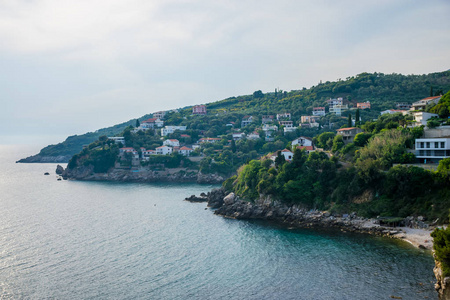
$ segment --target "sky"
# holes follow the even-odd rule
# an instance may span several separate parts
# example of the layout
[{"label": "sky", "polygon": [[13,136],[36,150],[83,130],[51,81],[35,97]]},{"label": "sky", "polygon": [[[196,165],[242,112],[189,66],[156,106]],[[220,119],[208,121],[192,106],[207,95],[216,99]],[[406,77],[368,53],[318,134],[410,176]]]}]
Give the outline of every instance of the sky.
[{"label": "sky", "polygon": [[315,85],[320,81],[343,79],[364,72],[415,74],[426,74],[450,69],[450,0],[342,0],[308,0],[247,1],[164,0],[0,0],[0,143],[38,143],[42,145],[58,143],[70,135],[81,134],[136,118],[152,112],[211,102],[256,91],[271,92],[276,88],[289,91]]}]

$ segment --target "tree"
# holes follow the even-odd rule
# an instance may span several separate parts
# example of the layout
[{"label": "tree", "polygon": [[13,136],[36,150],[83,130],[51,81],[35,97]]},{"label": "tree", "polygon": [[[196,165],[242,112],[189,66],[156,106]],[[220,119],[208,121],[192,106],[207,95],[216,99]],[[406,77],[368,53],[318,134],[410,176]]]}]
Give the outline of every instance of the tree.
[{"label": "tree", "polygon": [[285,158],[283,154],[282,155],[281,151],[278,151],[277,156],[275,160],[275,164],[276,168],[278,168],[284,164],[285,162]]},{"label": "tree", "polygon": [[231,142],[231,150],[234,154],[236,151],[236,144],[234,139],[232,139]]},{"label": "tree", "polygon": [[140,126],[140,122],[139,119],[136,119],[136,123],[135,127],[138,128]]},{"label": "tree", "polygon": [[253,98],[263,98],[264,96],[263,92],[260,90],[256,91],[253,93]]},{"label": "tree", "polygon": [[430,97],[433,97],[434,96],[433,91],[433,86],[430,86]]},{"label": "tree", "polygon": [[360,124],[360,111],[361,110],[357,109],[355,115],[355,126],[359,126]]},{"label": "tree", "polygon": [[332,152],[336,152],[338,151],[345,146],[342,135],[336,135],[333,140],[333,142],[331,150]]},{"label": "tree", "polygon": [[352,127],[352,118],[351,113],[349,113],[347,123],[347,127]]}]

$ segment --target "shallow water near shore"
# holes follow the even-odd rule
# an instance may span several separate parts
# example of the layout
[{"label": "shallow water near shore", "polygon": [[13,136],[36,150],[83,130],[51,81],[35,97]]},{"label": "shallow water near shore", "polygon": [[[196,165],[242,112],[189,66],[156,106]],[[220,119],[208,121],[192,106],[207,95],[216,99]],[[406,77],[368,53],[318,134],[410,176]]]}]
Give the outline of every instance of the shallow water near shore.
[{"label": "shallow water near shore", "polygon": [[393,296],[409,299],[436,299],[437,295],[434,290],[433,261],[431,255],[404,242],[378,237],[325,230],[290,229],[259,221],[237,221],[217,216],[202,203],[190,203],[182,200],[187,196],[209,191],[213,186],[192,184],[152,184],[57,181],[54,172],[57,164],[15,164],[14,161],[24,156],[26,149],[0,146],[0,240],[0,298],[23,299],[304,299],[389,299]]}]

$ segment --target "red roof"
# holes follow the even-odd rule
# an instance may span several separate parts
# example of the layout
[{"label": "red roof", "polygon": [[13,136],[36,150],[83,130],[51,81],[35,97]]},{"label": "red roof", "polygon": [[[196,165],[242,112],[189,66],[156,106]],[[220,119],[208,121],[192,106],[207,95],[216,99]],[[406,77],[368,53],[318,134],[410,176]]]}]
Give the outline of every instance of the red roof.
[{"label": "red roof", "polygon": [[285,149],[280,152],[288,152],[292,153],[293,152],[287,149]]},{"label": "red roof", "polygon": [[120,148],[120,150],[134,150],[134,148],[130,147],[122,147],[124,148]]},{"label": "red roof", "polygon": [[184,134],[179,135],[182,137],[190,137],[190,135]]},{"label": "red roof", "polygon": [[176,142],[180,142],[176,139],[169,139],[169,141]]},{"label": "red roof", "polygon": [[356,127],[350,127],[346,128],[342,128],[337,130],[338,131],[343,131],[355,129],[359,129]]},{"label": "red roof", "polygon": [[314,107],[313,110],[325,110],[325,107]]},{"label": "red roof", "polygon": [[428,101],[438,98],[443,97],[441,96],[436,96],[432,97],[428,97],[420,100],[421,101]]},{"label": "red roof", "polygon": [[185,146],[184,146],[179,149],[181,150],[194,150],[190,148],[189,148]]},{"label": "red roof", "polygon": [[156,118],[149,118],[149,119],[142,122],[143,123],[153,123],[158,119]]},{"label": "red roof", "polygon": [[313,151],[314,149],[314,147],[312,146],[297,146],[297,149],[301,149],[300,150],[304,149],[308,151]]}]

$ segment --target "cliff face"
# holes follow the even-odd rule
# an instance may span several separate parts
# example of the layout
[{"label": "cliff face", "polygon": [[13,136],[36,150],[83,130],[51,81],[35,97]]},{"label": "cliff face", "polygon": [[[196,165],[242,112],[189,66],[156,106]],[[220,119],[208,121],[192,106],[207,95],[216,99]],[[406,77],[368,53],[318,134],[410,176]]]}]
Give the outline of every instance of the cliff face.
[{"label": "cliff face", "polygon": [[175,169],[167,169],[164,171],[156,171],[149,169],[122,169],[114,168],[105,173],[95,173],[92,166],[84,166],[73,169],[67,169],[63,171],[62,176],[70,179],[92,181],[103,181],[126,182],[185,182],[208,183],[222,183],[224,179],[223,177],[216,174],[203,174],[195,170]]},{"label": "cliff face", "polygon": [[450,300],[450,277],[445,277],[444,278],[442,269],[441,262],[437,260],[433,250],[433,255],[435,259],[435,266],[433,270],[437,281],[435,285],[435,288],[438,293],[439,297],[440,300]]},{"label": "cliff face", "polygon": [[68,155],[52,156],[42,156],[38,154],[36,155],[30,156],[26,158],[18,160],[16,163],[68,163],[70,159],[73,156]]}]

